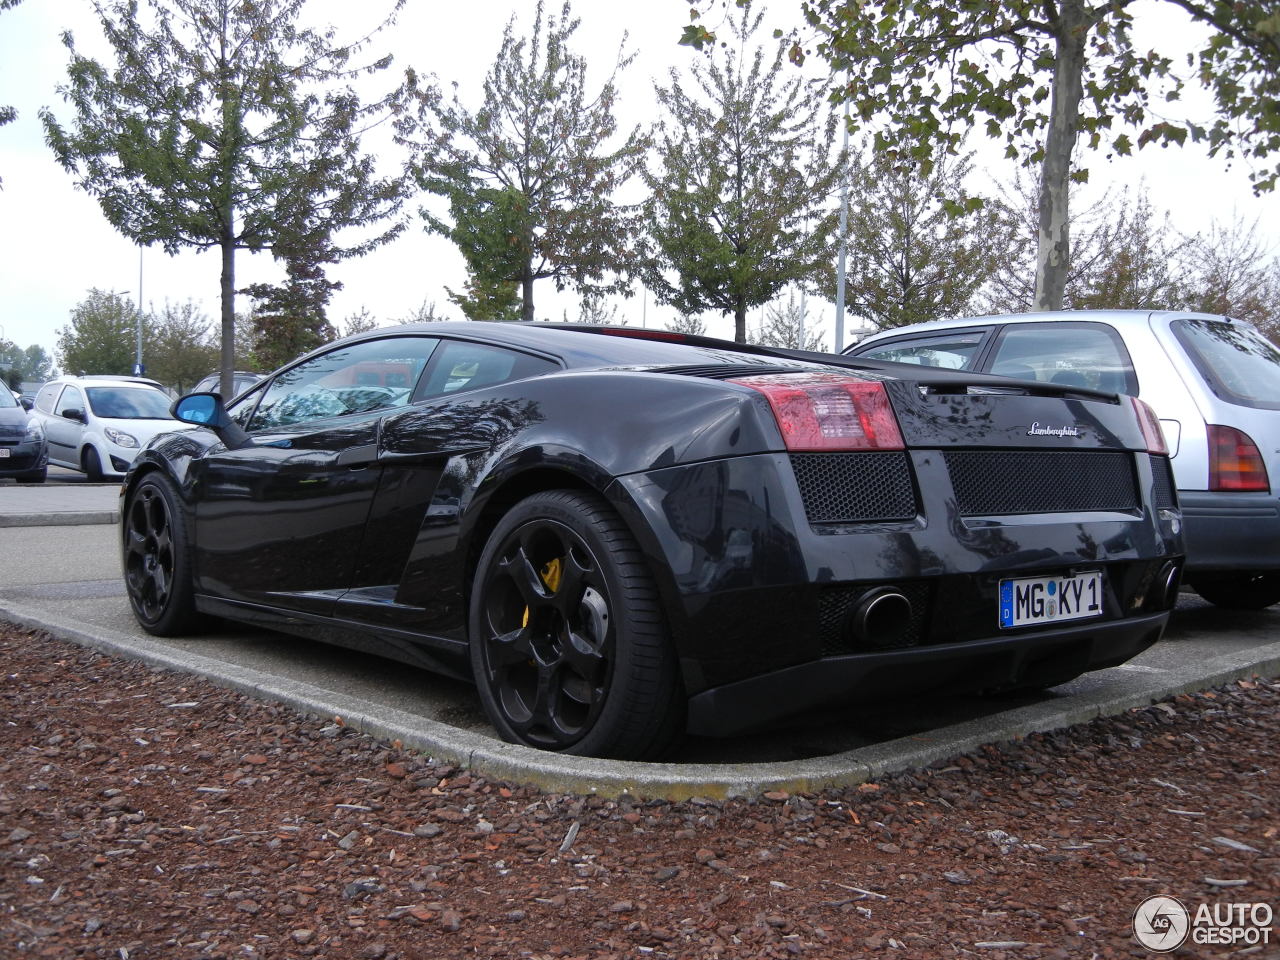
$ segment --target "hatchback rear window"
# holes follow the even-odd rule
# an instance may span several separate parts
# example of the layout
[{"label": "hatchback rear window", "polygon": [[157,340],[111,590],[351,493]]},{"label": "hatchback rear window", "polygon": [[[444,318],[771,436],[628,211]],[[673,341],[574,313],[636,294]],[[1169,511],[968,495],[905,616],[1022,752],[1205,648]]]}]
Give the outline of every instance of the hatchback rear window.
[{"label": "hatchback rear window", "polygon": [[1199,371],[1215,394],[1225,401],[1239,405],[1265,409],[1280,409],[1280,350],[1248,324],[1217,320],[1184,318],[1173,321],[1172,328]]},{"label": "hatchback rear window", "polygon": [[1132,362],[1120,336],[1110,325],[1088,321],[1011,323],[1004,329],[987,372],[1004,376],[1100,390],[1107,392],[1138,394],[1138,385]]}]

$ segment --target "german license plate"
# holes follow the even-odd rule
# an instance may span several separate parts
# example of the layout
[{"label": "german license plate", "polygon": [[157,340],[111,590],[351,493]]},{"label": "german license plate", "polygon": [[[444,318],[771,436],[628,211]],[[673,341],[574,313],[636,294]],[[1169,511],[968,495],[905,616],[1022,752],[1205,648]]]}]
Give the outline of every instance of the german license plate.
[{"label": "german license plate", "polygon": [[1076,620],[1099,616],[1103,613],[1103,587],[1101,571],[1091,571],[1071,576],[1001,580],[999,588],[999,623],[1002,628]]},{"label": "german license plate", "polygon": [[9,458],[11,454],[10,448],[5,447],[0,447],[0,459]]}]

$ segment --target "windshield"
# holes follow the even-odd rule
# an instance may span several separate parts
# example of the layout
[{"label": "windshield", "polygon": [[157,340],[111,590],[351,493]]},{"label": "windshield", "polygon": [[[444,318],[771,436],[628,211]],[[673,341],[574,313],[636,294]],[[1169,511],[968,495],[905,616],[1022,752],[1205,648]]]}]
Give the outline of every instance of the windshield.
[{"label": "windshield", "polygon": [[0,384],[0,408],[14,407],[19,405],[17,400],[9,389]]},{"label": "windshield", "polygon": [[126,419],[172,419],[169,409],[171,404],[169,397],[160,391],[146,388],[110,387],[88,387],[87,392],[89,405],[94,414],[103,418]]},{"label": "windshield", "polygon": [[1269,409],[1280,409],[1280,350],[1247,324],[1222,320],[1180,319],[1173,322],[1172,327],[1200,372],[1216,395],[1222,399],[1239,405]]}]

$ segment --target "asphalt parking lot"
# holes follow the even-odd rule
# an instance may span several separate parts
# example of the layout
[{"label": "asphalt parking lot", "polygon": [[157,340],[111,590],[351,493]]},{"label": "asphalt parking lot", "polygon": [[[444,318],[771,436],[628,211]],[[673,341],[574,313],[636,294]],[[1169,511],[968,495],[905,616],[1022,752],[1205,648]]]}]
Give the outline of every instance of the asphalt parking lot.
[{"label": "asphalt parking lot", "polygon": [[496,776],[561,790],[670,797],[742,795],[773,789],[802,790],[856,783],[1036,731],[1055,729],[1254,674],[1280,675],[1280,609],[1253,613],[1225,612],[1184,593],[1165,639],[1128,665],[1088,675],[1046,694],[1025,698],[930,697],[809,714],[759,734],[726,740],[693,739],[668,763],[632,763],[563,757],[504,743],[494,737],[471,686],[369,656],[273,633],[229,625],[203,637],[163,640],[142,633],[129,612],[120,577],[115,521],[119,488],[71,479],[39,486],[0,485],[0,553],[10,559],[0,587],[0,618],[113,653],[205,676],[222,684],[291,705],[316,716],[341,716],[349,725]]}]

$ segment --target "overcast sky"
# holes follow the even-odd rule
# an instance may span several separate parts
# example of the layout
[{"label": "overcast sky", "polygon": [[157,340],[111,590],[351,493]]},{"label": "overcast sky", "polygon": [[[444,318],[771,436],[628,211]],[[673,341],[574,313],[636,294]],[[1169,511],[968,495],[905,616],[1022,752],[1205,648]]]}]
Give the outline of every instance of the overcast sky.
[{"label": "overcast sky", "polygon": [[[72,116],[55,89],[64,80],[68,58],[59,34],[72,29],[79,49],[107,58],[89,0],[29,0],[0,15],[0,102],[16,106],[19,117],[0,131],[0,335],[24,347],[35,342],[54,353],[58,328],[67,324],[71,309],[94,287],[119,291],[138,301],[141,263],[142,301],[158,310],[168,301],[196,300],[211,319],[218,315],[219,256],[217,250],[168,257],[157,247],[142,252],[108,226],[93,198],[77,190],[45,145],[36,111],[49,105],[66,125]],[[1269,237],[1280,236],[1280,197],[1253,198],[1245,169],[1208,160],[1199,149],[1154,149],[1111,163],[1099,157],[1089,161],[1094,187],[1145,180],[1157,210],[1171,210],[1175,226],[1185,231],[1204,230],[1214,218],[1227,222],[1237,212],[1251,220],[1258,215]],[[384,46],[395,54],[396,71],[408,65],[459,85],[465,102],[476,104],[481,81],[498,48],[503,27],[514,12],[524,26],[532,22],[533,0],[472,0],[465,4],[410,0]],[[622,124],[644,123],[657,115],[652,83],[697,55],[675,44],[689,7],[686,0],[623,3],[616,0],[578,0],[573,9],[582,21],[575,49],[586,54],[598,82],[610,67],[625,32],[637,58],[620,80]],[[426,300],[457,316],[444,287],[460,289],[465,279],[461,259],[447,241],[426,235],[416,220],[394,244],[329,271],[344,287],[332,300],[329,319],[336,324],[364,308],[383,321],[405,316]],[[1138,42],[1174,52],[1187,48],[1191,34],[1180,14],[1152,0]],[[344,37],[369,24],[389,3],[318,0],[310,5],[319,22],[334,22]],[[657,305],[637,285],[636,296],[619,304],[619,314],[635,325],[665,326],[675,312]],[[534,290],[539,319],[577,318],[577,297],[556,295],[550,281],[539,281]],[[268,254],[237,256],[237,286],[280,277]],[[772,0],[773,13],[795,19],[799,0]],[[713,333],[729,335],[732,322],[707,316]],[[826,313],[827,347],[831,347],[831,308],[817,303]]]}]

